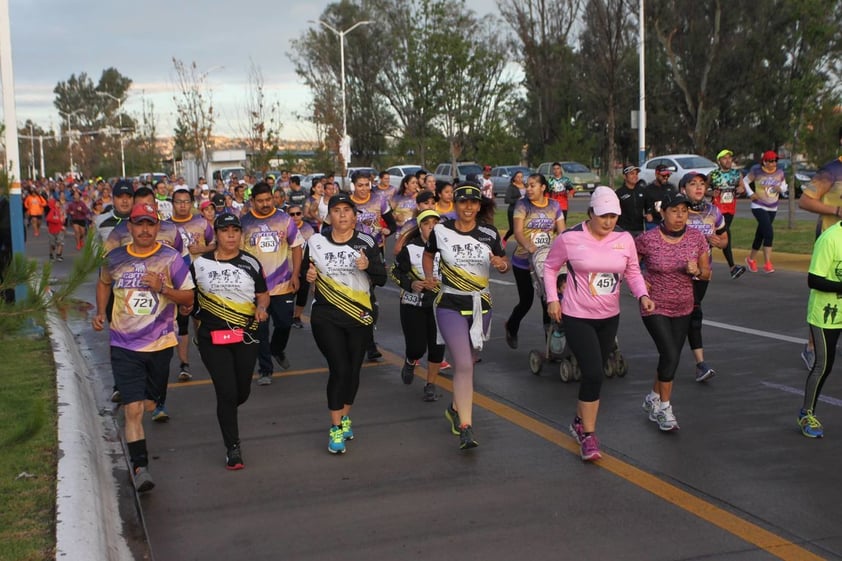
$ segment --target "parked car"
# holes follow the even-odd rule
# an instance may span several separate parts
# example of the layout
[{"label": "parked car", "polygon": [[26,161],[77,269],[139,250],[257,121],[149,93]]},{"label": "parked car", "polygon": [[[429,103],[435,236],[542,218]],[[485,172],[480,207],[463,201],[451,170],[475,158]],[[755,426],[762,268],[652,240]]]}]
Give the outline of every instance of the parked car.
[{"label": "parked car", "polygon": [[[587,166],[575,161],[559,161],[562,168],[562,176],[568,178],[573,186],[574,192],[592,192],[601,181],[600,176],[592,172]],[[548,180],[552,175],[552,164],[555,162],[544,162],[538,168],[537,172],[543,174]]]},{"label": "parked car", "polygon": [[389,168],[386,170],[390,177],[390,185],[398,188],[405,175],[415,175],[418,171],[422,170],[429,174],[429,172],[419,165],[398,165]]},{"label": "parked car", "polygon": [[155,185],[159,181],[168,182],[169,178],[167,174],[162,172],[148,172],[139,174],[138,179],[142,185]]},{"label": "parked car", "polygon": [[466,181],[468,175],[473,175],[478,178],[482,177],[483,167],[474,162],[458,162],[455,170],[451,163],[443,163],[438,165],[434,174],[436,178],[437,182],[451,182],[455,179],[458,181]]},{"label": "parked car", "polygon": [[655,168],[659,165],[666,165],[674,176],[670,181],[673,185],[677,186],[681,178],[687,173],[691,171],[702,173],[707,175],[712,171],[718,168],[717,164],[703,156],[691,154],[667,154],[669,155],[658,156],[648,160],[644,163],[639,174],[639,179],[644,181],[648,184],[653,182],[655,178]]},{"label": "parked car", "polygon": [[519,171],[524,174],[524,184],[527,178],[532,172],[530,168],[518,165],[511,165],[507,166],[499,166],[491,169],[491,180],[493,184],[494,197],[505,197],[506,192],[513,176]]},{"label": "parked car", "polygon": [[315,173],[301,176],[301,185],[308,193],[312,187],[314,182],[325,175],[324,173]]}]

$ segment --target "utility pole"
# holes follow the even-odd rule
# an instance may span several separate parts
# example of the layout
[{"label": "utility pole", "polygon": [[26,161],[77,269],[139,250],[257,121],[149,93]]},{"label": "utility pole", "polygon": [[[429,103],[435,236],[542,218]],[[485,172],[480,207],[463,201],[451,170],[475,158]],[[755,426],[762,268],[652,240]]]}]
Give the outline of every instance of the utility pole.
[{"label": "utility pole", "polygon": [[122,114],[122,107],[124,102],[124,98],[119,98],[107,92],[101,91],[96,91],[96,95],[107,97],[117,102],[118,104],[117,110],[119,115],[119,127],[118,132],[119,136],[121,159],[121,177],[126,178],[126,171],[124,147]]}]

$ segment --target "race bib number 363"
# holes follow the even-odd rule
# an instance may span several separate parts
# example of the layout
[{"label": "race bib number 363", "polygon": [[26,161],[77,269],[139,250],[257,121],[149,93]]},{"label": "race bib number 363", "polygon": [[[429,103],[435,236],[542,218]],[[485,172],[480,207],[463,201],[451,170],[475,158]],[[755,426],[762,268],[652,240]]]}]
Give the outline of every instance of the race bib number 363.
[{"label": "race bib number 363", "polygon": [[136,315],[140,316],[153,314],[156,309],[158,300],[156,295],[152,292],[148,290],[132,290],[127,293],[126,304],[128,312],[132,315]]}]

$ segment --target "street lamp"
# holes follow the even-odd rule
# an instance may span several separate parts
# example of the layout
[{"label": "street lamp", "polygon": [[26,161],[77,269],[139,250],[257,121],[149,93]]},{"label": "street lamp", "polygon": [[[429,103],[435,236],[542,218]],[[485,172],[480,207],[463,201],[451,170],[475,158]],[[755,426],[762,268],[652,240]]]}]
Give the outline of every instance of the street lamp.
[{"label": "street lamp", "polygon": [[[342,133],[342,141],[340,145],[343,158],[343,165],[345,168],[350,160],[350,142],[347,135],[346,87],[345,73],[344,42],[345,35],[349,33],[359,26],[373,23],[369,20],[359,21],[343,31],[338,30],[329,24],[321,20],[315,21],[310,20],[311,23],[318,23],[335,34],[339,38],[340,46],[341,86],[343,124]],[[345,171],[343,168],[343,179],[345,175]]]},{"label": "street lamp", "polygon": [[118,131],[120,143],[121,167],[122,172],[121,177],[125,178],[126,176],[125,156],[124,149],[122,113],[122,107],[124,102],[124,98],[119,98],[107,92],[101,91],[96,91],[96,95],[107,97],[117,102],[118,106],[117,108],[119,115],[119,127]]},{"label": "street lamp", "polygon": [[68,131],[68,147],[70,164],[70,168],[71,176],[74,172],[74,167],[72,147],[73,145],[73,136],[71,133],[71,118],[76,115],[83,112],[85,108],[80,108],[68,113],[64,113],[59,110],[59,114],[64,117],[67,123]]}]

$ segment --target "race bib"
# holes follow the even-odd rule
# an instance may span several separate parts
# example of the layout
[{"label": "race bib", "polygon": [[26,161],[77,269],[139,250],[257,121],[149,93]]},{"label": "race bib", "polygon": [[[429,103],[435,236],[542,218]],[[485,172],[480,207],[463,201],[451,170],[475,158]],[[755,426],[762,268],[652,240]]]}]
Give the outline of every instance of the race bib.
[{"label": "race bib", "polygon": [[421,294],[416,293],[407,291],[404,292],[401,298],[401,303],[416,306],[421,306]]},{"label": "race bib", "polygon": [[532,235],[532,240],[533,244],[537,247],[544,247],[550,245],[550,234],[547,232],[537,232]]},{"label": "race bib", "polygon": [[128,311],[131,315],[144,316],[149,315],[154,313],[156,309],[158,300],[155,294],[148,290],[130,290],[127,295],[126,304]]},{"label": "race bib", "polygon": [[612,294],[615,290],[618,281],[616,275],[609,273],[591,273],[589,283],[591,294],[595,296],[603,296]]},{"label": "race bib", "polygon": [[273,234],[267,234],[263,235],[258,239],[257,246],[260,252],[265,253],[276,252],[278,247],[278,242]]},{"label": "race bib", "polygon": [[723,191],[721,194],[721,199],[720,197],[721,202],[726,204],[730,203],[734,201],[734,195],[733,191]]}]

